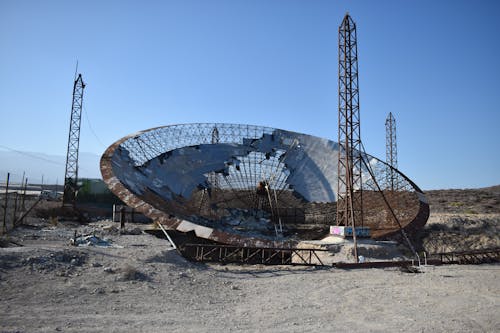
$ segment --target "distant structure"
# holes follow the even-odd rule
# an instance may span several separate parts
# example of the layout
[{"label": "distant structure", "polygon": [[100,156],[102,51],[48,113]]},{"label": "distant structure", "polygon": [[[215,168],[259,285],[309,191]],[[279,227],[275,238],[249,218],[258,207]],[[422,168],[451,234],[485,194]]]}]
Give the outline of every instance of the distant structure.
[{"label": "distant structure", "polygon": [[397,152],[396,129],[396,122],[391,112],[387,116],[385,124],[386,130],[386,163],[388,164],[386,172],[386,189],[393,191],[398,190],[398,181],[396,169],[397,169]]},{"label": "distant structure", "polygon": [[77,183],[78,181],[78,159],[80,135],[81,115],[83,99],[83,94],[85,86],[81,74],[80,73],[74,83],[72,105],[67,151],[63,200],[63,206],[74,206],[78,187]]},{"label": "distant structure", "polygon": [[360,130],[359,95],[358,82],[358,66],[356,26],[350,15],[346,14],[339,28],[339,85],[338,140],[339,144],[338,161],[338,171],[337,206],[336,211],[337,225],[353,226],[353,238],[356,242],[355,227],[363,225],[362,186],[362,164]]}]

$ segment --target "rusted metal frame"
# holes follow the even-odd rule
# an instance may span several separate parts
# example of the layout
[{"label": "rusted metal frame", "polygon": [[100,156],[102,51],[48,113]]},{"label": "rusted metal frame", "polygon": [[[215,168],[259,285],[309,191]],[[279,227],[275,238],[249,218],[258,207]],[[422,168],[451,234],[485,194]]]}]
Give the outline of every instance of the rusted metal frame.
[{"label": "rusted metal frame", "polygon": [[229,182],[226,177],[223,176],[222,179],[224,179],[224,180],[228,186],[228,190],[229,188],[233,193],[235,198],[239,200],[240,202],[244,204],[248,204],[248,200],[247,202],[244,198],[246,197],[241,196],[238,192],[238,191],[233,188]]},{"label": "rusted metal frame", "polygon": [[217,248],[213,248],[208,250],[207,252],[205,251],[206,247],[202,245],[201,248],[201,256],[203,259],[204,261],[210,255],[218,250]]},{"label": "rusted metal frame", "polygon": [[269,206],[271,213],[271,220],[272,220],[274,224],[275,230],[277,234],[276,236],[278,236],[278,233],[276,228],[275,219],[275,213],[274,211],[272,198],[271,196],[269,187],[271,186],[269,184],[266,179],[265,181],[266,183],[264,187],[267,194],[267,197],[269,202]]},{"label": "rusted metal frame", "polygon": [[[224,257],[222,261],[227,261],[227,259],[232,257],[237,254],[239,254],[239,256],[242,260],[243,258],[243,247],[238,247],[230,251],[228,248],[223,249],[225,250]],[[234,257],[238,258],[238,256],[236,256]]]},{"label": "rusted metal frame", "polygon": [[[253,258],[255,257],[262,252],[262,249],[258,249],[247,248],[247,255],[245,257],[244,262],[248,262]],[[253,249],[253,254],[252,252]]]},{"label": "rusted metal frame", "polygon": [[[278,179],[282,177],[283,173],[284,172],[280,172],[280,171],[284,169],[285,167],[284,162],[283,164],[277,156],[273,156],[273,161],[271,167],[271,171],[274,173],[269,178],[273,180],[274,182],[273,188],[272,190],[274,195],[275,205],[276,215],[277,215],[280,228],[280,232],[282,232],[282,224],[281,217],[279,211],[278,200],[282,192],[277,193],[276,189],[277,187],[277,183]],[[279,175],[276,179],[274,176],[274,174],[278,173],[279,171]],[[285,154],[286,154],[286,151],[280,155],[280,157]],[[271,182],[269,182],[269,187],[271,187]],[[271,191],[271,188],[269,188],[269,191]],[[280,184],[283,185],[283,183]]]},{"label": "rusted metal frame", "polygon": [[[291,251],[294,253],[292,254],[294,254],[300,258],[304,264],[312,264],[309,262],[303,257],[302,256],[302,255],[298,252],[302,250],[298,249],[295,249]],[[303,249],[302,251],[304,251]]]},{"label": "rusted metal frame", "polygon": [[282,258],[282,264],[291,265],[295,264],[293,262],[292,251],[281,250]]},{"label": "rusted metal frame", "polygon": [[320,265],[324,266],[324,264],[317,254],[316,251],[311,251],[310,253],[314,254],[314,255],[318,261],[319,261]]},{"label": "rusted metal frame", "polygon": [[[339,110],[338,114],[339,136],[337,203],[337,225],[351,226],[353,231],[354,252],[356,263],[358,260],[357,251],[356,224],[363,225],[362,184],[362,176],[360,147],[361,143],[360,134],[359,99],[357,57],[357,44],[356,27],[350,16],[346,14],[339,29]],[[357,193],[353,187],[358,186]]]},{"label": "rusted metal frame", "polygon": [[500,248],[493,248],[495,249],[477,250],[456,252],[452,252],[432,254],[429,256],[438,256],[442,263],[453,264],[476,264],[488,262],[496,262],[500,261]]},{"label": "rusted metal frame", "polygon": [[196,249],[194,257],[196,261],[201,261],[200,258],[200,252],[203,250],[199,247],[197,247],[196,246],[195,251]]},{"label": "rusted metal frame", "polygon": [[[282,193],[286,191],[289,187],[286,181],[290,175],[290,172],[287,176],[285,172],[282,172],[280,175],[280,183],[281,185],[279,190],[277,194],[278,198],[282,195]],[[284,167],[283,171],[287,171],[286,166],[286,164],[283,164],[285,168]]]},{"label": "rusted metal frame", "polygon": [[[316,252],[319,249],[293,249],[292,252],[302,260],[303,264],[307,265],[316,266],[324,266],[324,264],[319,257]],[[318,260],[319,264],[313,263],[313,255]],[[305,252],[308,253],[307,254],[307,258],[303,257],[301,253]]]},{"label": "rusted metal frame", "polygon": [[[266,264],[270,263],[272,259],[280,255],[281,253],[282,252],[278,249],[263,249],[263,250],[265,254],[267,250],[268,255],[265,257],[264,264]],[[281,257],[281,262],[283,262],[283,260]]]},{"label": "rusted metal frame", "polygon": [[[260,254],[260,262],[263,264],[268,264],[272,263],[273,259],[279,258],[280,263],[286,265],[304,265],[325,266],[316,253],[318,251],[328,251],[321,249],[308,249],[286,248],[265,248],[245,247],[221,245],[193,244],[186,244],[185,249],[196,248],[196,254],[194,259],[198,261],[208,261],[215,260],[210,256],[218,251],[219,254],[216,261],[223,262],[234,262],[249,263],[253,257],[257,258]],[[295,263],[291,260],[293,254],[297,255],[302,261],[301,263]],[[304,258],[299,251],[306,252],[309,254],[309,259]],[[312,262],[313,254],[320,264],[317,264]]]},{"label": "rusted metal frame", "polygon": [[[413,246],[405,231],[391,206],[386,197],[375,178],[375,176],[372,171],[370,165],[366,162],[364,158],[362,158],[362,161],[373,179],[378,191],[382,197],[387,209],[388,209],[394,220],[397,224],[403,237],[407,243],[410,249],[419,262],[420,262],[420,258],[417,252]],[[364,151],[364,147],[362,146],[362,147]]]},{"label": "rusted metal frame", "polygon": [[72,101],[72,106],[70,118],[70,125],[68,137],[64,185],[63,206],[74,206],[76,198],[75,195],[78,188],[78,160],[81,122],[81,114],[83,106],[83,94],[85,86],[81,75],[80,73],[74,82]]}]

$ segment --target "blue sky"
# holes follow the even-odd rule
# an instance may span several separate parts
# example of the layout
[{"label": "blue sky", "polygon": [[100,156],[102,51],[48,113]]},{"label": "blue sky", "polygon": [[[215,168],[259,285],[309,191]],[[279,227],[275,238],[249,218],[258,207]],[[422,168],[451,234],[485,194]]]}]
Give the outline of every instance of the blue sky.
[{"label": "blue sky", "polygon": [[385,160],[385,117],[392,111],[397,122],[399,168],[424,189],[479,187],[500,184],[500,1],[324,1],[266,0],[92,1],[0,1],[0,148],[60,155],[66,152],[73,79],[76,61],[86,83],[80,150],[100,155],[114,141],[136,131],[167,124],[197,122],[232,122],[271,126],[337,140],[338,75],[337,29],[345,13],[349,12],[357,24],[360,80],[361,135],[367,152]]}]

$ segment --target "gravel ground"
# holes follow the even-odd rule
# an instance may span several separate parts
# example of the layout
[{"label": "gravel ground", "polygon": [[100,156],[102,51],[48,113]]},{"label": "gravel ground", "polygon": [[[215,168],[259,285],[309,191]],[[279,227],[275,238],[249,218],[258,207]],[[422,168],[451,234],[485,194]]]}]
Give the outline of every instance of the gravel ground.
[{"label": "gravel ground", "polygon": [[[405,273],[397,269],[377,269],[349,270],[270,266],[207,265],[188,262],[169,247],[165,240],[131,229],[139,235],[121,235],[107,222],[92,223],[84,227],[67,223],[54,226],[40,220],[32,219],[29,226],[18,228],[10,233],[9,240],[22,246],[0,247],[0,332],[286,332],[499,332],[500,265],[427,267],[422,274]],[[68,244],[76,229],[80,233],[93,233],[110,241],[111,247],[76,247]]]}]

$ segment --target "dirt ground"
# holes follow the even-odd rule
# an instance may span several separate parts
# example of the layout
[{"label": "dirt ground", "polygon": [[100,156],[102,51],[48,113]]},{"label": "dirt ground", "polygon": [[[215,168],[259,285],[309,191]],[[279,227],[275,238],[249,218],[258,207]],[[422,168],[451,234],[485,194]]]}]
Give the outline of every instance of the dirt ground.
[{"label": "dirt ground", "polygon": [[[0,250],[0,332],[276,332],[500,332],[500,265],[426,267],[421,274],[407,273],[397,269],[376,269],[348,270],[303,267],[218,265],[191,263],[181,257],[163,240],[129,227],[129,234],[119,234],[109,221],[91,223],[85,226],[67,222],[57,223],[30,217],[24,226],[15,229],[2,239]],[[76,229],[79,234],[92,234],[109,241],[110,246],[70,246],[69,241]]]}]

